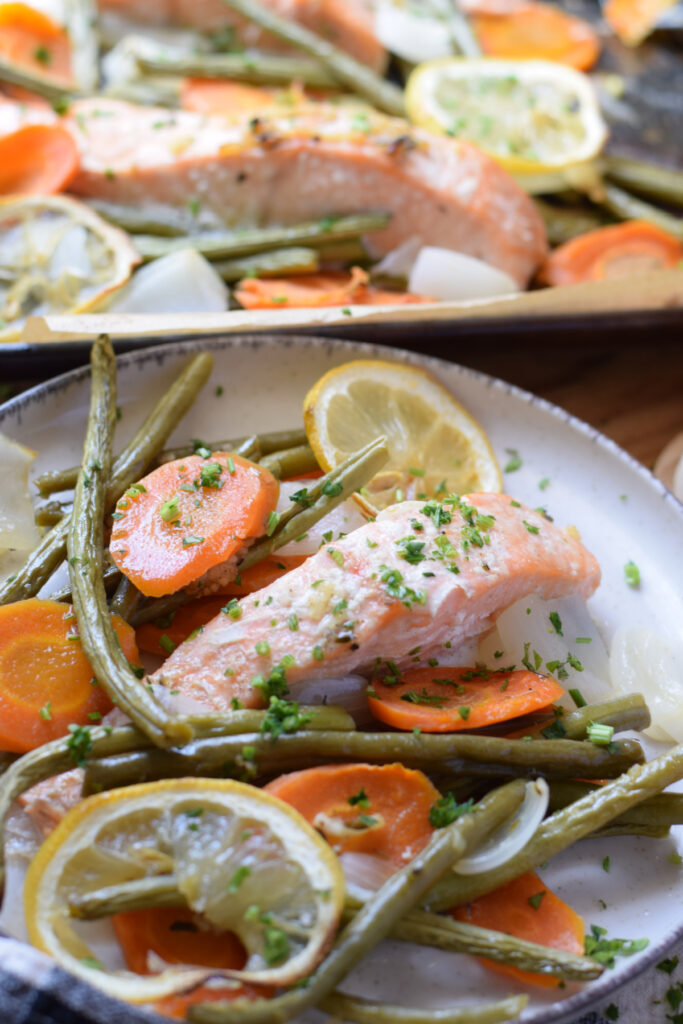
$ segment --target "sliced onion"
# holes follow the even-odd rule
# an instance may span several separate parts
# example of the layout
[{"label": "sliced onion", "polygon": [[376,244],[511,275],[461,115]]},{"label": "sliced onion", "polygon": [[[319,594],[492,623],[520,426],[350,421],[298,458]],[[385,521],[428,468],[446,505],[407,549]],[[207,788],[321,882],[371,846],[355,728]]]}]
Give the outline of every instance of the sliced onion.
[{"label": "sliced onion", "polygon": [[524,799],[518,811],[502,825],[470,856],[463,858],[454,865],[453,870],[459,875],[476,875],[498,867],[508,861],[527,845],[545,816],[549,798],[549,787],[543,778],[526,783]]},{"label": "sliced onion", "polygon": [[441,57],[449,56],[452,52],[452,42],[448,25],[428,10],[418,13],[416,4],[406,5],[390,0],[380,0],[375,10],[375,34],[382,44],[393,54],[415,64]]},{"label": "sliced onion", "polygon": [[129,284],[119,292],[109,307],[109,312],[124,313],[178,313],[223,312],[228,308],[229,291],[225,284],[207,260],[194,250],[187,248],[154,261],[135,272]]},{"label": "sliced onion", "polygon": [[422,239],[418,236],[413,236],[391,250],[373,267],[373,274],[408,279],[416,259],[423,246]]},{"label": "sliced onion", "polygon": [[352,716],[357,725],[369,724],[374,720],[369,710],[366,694],[367,680],[359,675],[349,675],[344,677],[308,680],[298,684],[292,684],[292,688],[295,698],[299,703],[308,704],[316,704],[327,703],[341,706]]},{"label": "sliced onion", "polygon": [[348,894],[354,898],[364,902],[380,889],[383,884],[397,871],[396,867],[388,861],[372,854],[349,852],[343,852],[339,858],[340,864],[344,873]]},{"label": "sliced onion", "polygon": [[644,696],[651,714],[652,726],[644,731],[653,740],[683,742],[683,647],[645,627],[620,627],[615,633],[612,643],[610,658],[610,667],[613,686],[619,693],[626,694],[637,692]]},{"label": "sliced onion", "polygon": [[478,259],[445,248],[426,246],[419,253],[409,276],[409,291],[415,294],[429,296],[435,299],[447,301],[462,301],[491,298],[518,293],[521,288],[508,274]]}]

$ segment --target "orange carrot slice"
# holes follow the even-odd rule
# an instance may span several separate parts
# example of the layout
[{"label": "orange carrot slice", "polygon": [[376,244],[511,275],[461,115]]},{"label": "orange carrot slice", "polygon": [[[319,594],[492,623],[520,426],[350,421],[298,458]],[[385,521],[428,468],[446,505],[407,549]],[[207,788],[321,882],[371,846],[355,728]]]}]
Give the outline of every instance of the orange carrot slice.
[{"label": "orange carrot slice", "polygon": [[277,90],[231,81],[215,79],[189,78],[183,80],[181,88],[180,105],[184,109],[202,114],[239,115],[258,115],[274,103]]},{"label": "orange carrot slice", "polygon": [[350,272],[333,272],[305,275],[291,278],[271,279],[244,279],[236,285],[235,296],[244,309],[304,308],[342,306],[353,304],[375,305],[382,304],[408,304],[431,301],[427,298],[405,293],[387,291],[368,285],[368,274],[360,268],[354,266]]},{"label": "orange carrot slice", "polygon": [[683,258],[683,244],[675,237],[662,229],[644,221],[630,221],[617,225],[595,229],[577,237],[555,249],[539,272],[539,281],[552,286],[572,284],[586,281],[610,279],[637,275],[654,270],[676,267]]},{"label": "orange carrot slice", "polygon": [[[452,915],[456,920],[503,932],[510,935],[571,953],[582,954],[584,950],[584,922],[567,904],[549,890],[536,873],[530,872],[476,900],[452,911]],[[525,982],[546,987],[556,987],[561,984],[558,979],[483,959],[482,963],[493,970]]]},{"label": "orange carrot slice", "polygon": [[44,195],[58,193],[66,188],[78,169],[79,163],[79,152],[73,135],[60,125],[35,124],[21,128],[15,132],[0,138],[0,194]]},{"label": "orange carrot slice", "polygon": [[233,582],[221,587],[220,593],[228,596],[239,597],[252,593],[267,586],[304,562],[307,556],[301,555],[280,556],[276,554],[267,557],[239,574]]},{"label": "orange carrot slice", "polygon": [[436,668],[417,668],[409,671],[390,683],[377,678],[371,682],[375,696],[368,696],[369,709],[376,718],[398,729],[407,730],[418,728],[426,732],[447,732],[476,729],[521,716],[550,704],[564,693],[563,688],[553,679],[525,670],[502,673],[489,673],[483,679],[481,671],[469,668],[440,666]]},{"label": "orange carrot slice", "polygon": [[590,24],[549,4],[536,2],[528,2],[506,14],[475,14],[472,19],[473,28],[483,51],[486,56],[505,59],[544,59],[564,64],[580,70],[589,70],[596,62],[600,52],[599,38]]},{"label": "orange carrot slice", "polygon": [[112,557],[118,567],[146,596],[161,596],[176,592],[200,577],[211,568],[234,558],[250,541],[265,534],[270,513],[275,509],[279,488],[278,482],[267,470],[236,455],[216,453],[206,459],[198,455],[163,464],[127,491],[117,504],[110,544]]},{"label": "orange carrot slice", "polygon": [[211,596],[193,601],[168,616],[157,621],[143,624],[136,631],[136,641],[141,651],[162,656],[170,654],[174,649],[196,631],[200,629],[218,615],[226,603],[226,596]]},{"label": "orange carrot slice", "polygon": [[602,8],[602,12],[606,20],[625,44],[632,46],[638,45],[654,30],[661,15],[676,4],[677,0],[608,0]]},{"label": "orange carrot slice", "polygon": [[373,854],[400,868],[424,848],[434,832],[429,820],[430,807],[441,795],[422,772],[405,768],[401,763],[380,766],[363,764],[330,765],[289,773],[274,780],[264,787],[269,792],[294,807],[325,836],[337,853],[348,852]]},{"label": "orange carrot slice", "polygon": [[24,3],[5,3],[0,6],[0,53],[12,62],[64,83],[71,83],[70,40],[65,30],[48,16]]},{"label": "orange carrot slice", "polygon": [[[33,598],[0,607],[0,749],[23,753],[66,734],[70,724],[81,725],[93,724],[113,708],[105,690],[93,683],[92,669],[81,647],[72,608],[66,604]],[[132,663],[138,663],[138,653],[132,628],[115,615],[111,618],[126,658]]]}]

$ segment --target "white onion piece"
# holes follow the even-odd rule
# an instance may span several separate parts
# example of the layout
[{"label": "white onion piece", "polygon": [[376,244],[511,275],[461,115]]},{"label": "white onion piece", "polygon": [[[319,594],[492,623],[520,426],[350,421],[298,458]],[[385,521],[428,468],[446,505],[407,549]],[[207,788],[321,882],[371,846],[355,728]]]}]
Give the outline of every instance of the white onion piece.
[{"label": "white onion piece", "polygon": [[[293,541],[278,549],[278,553],[283,556],[296,555],[310,555],[316,553],[324,542],[323,534],[331,530],[333,540],[338,540],[340,534],[347,534],[367,523],[355,501],[349,498],[323,517],[306,532],[306,536],[300,541]],[[292,508],[291,495],[303,487],[310,487],[311,481],[285,481],[281,483],[277,511],[282,512]]]},{"label": "white onion piece", "polygon": [[[556,661],[562,664],[567,677],[558,680],[565,689],[578,688],[587,702],[592,703],[610,698],[611,693],[609,663],[606,647],[583,599],[577,596],[546,600],[533,596],[515,603],[498,617],[494,634],[487,635],[480,646],[480,660],[490,667],[515,665],[520,669],[525,653],[526,643],[530,664],[535,665],[534,651],[541,657],[539,671],[548,672],[547,663]],[[560,618],[562,635],[557,634],[549,618],[551,612],[557,612]],[[569,652],[584,666],[580,672],[566,661]],[[572,698],[567,695],[558,702],[568,709],[576,710]],[[497,650],[504,652],[497,660],[491,655]],[[577,638],[590,639],[590,643],[577,643]],[[557,670],[549,674],[558,677]]]},{"label": "white onion piece", "polygon": [[674,472],[672,487],[672,491],[679,501],[683,502],[683,456],[681,456]]},{"label": "white onion piece", "polygon": [[153,261],[135,272],[129,284],[118,293],[108,308],[108,312],[125,313],[180,313],[221,312],[227,310],[229,294],[228,288],[207,260],[197,252],[188,248]]},{"label": "white onion piece", "polygon": [[387,879],[397,871],[396,867],[388,861],[372,854],[349,852],[343,852],[339,857],[340,864],[344,873],[348,895],[354,898],[364,902],[380,889]]},{"label": "white onion piece", "polygon": [[357,725],[361,726],[375,721],[369,710],[366,694],[367,680],[359,675],[349,675],[343,677],[312,680],[292,684],[293,695],[298,702],[304,704],[319,704],[326,703],[343,707],[353,718]]},{"label": "white onion piece", "polygon": [[19,941],[29,943],[24,911],[24,889],[26,874],[30,863],[27,859],[14,855],[8,855],[6,859],[4,889],[4,893],[0,915],[0,932]]},{"label": "white onion piece", "polygon": [[414,4],[408,7],[391,0],[380,0],[375,11],[375,34],[382,44],[392,53],[412,63],[417,63],[441,57],[449,56],[452,52],[452,44],[450,32],[447,24],[427,11],[419,13]]},{"label": "white onion piece", "polygon": [[545,780],[540,778],[526,784],[524,800],[516,813],[491,834],[475,853],[458,861],[453,868],[456,873],[462,875],[476,875],[498,867],[508,861],[527,845],[545,816],[549,798],[549,789]]},{"label": "white onion piece", "polygon": [[644,627],[619,627],[613,637],[610,659],[611,679],[616,691],[623,694],[642,693],[651,712],[652,726],[644,732],[654,740],[683,742],[683,646],[665,638]]},{"label": "white onion piece", "polygon": [[442,301],[462,301],[491,298],[518,293],[521,288],[508,274],[478,259],[447,249],[426,245],[419,253],[410,274],[408,289],[411,293],[428,296]]},{"label": "white onion piece", "polygon": [[412,236],[397,247],[389,251],[373,268],[373,273],[394,277],[403,277],[408,278],[419,253],[423,247],[422,239],[418,236]]},{"label": "white onion piece", "polygon": [[11,549],[26,552],[31,550],[40,542],[40,533],[35,525],[33,508],[29,492],[28,476],[37,453],[0,433],[0,465],[2,465],[2,488],[0,492],[0,552]]}]

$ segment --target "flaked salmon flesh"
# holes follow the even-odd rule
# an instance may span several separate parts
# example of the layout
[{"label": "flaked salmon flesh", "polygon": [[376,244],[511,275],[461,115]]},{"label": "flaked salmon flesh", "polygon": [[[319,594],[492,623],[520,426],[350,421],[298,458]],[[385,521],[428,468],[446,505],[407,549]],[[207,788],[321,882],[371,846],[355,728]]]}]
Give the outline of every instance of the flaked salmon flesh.
[{"label": "flaked salmon flesh", "polygon": [[[374,3],[370,0],[258,0],[262,4],[288,20],[299,23],[379,73],[385,70],[388,59],[387,51],[376,36],[374,24]],[[134,0],[98,0],[101,11],[110,11],[133,21],[153,26],[177,26],[212,33],[224,33],[226,28],[234,31],[234,43],[245,47],[275,52],[291,52],[287,45],[255,24],[249,22],[220,0]]]},{"label": "flaked salmon flesh", "polygon": [[426,244],[459,251],[497,266],[524,287],[547,254],[545,228],[532,201],[505,170],[467,141],[437,136],[363,106],[326,103],[311,103],[269,112],[261,118],[206,116],[190,112],[141,107],[114,100],[91,99],[74,102],[64,122],[73,133],[81,153],[81,169],[69,186],[73,194],[141,206],[151,201],[185,208],[189,201],[215,213],[229,228],[292,224],[357,213],[387,212],[393,216],[387,227],[368,236],[371,250],[378,257],[414,237]]},{"label": "flaked salmon flesh", "polygon": [[179,647],[150,679],[211,710],[229,710],[235,698],[246,707],[262,706],[269,679],[284,678],[296,697],[296,683],[374,669],[378,659],[395,663],[399,669],[436,660],[448,665],[450,650],[488,630],[499,614],[516,601],[533,594],[548,600],[574,593],[589,598],[600,582],[600,568],[594,556],[574,536],[505,495],[484,493],[444,503],[409,501],[381,511],[376,520],[329,544],[279,580],[241,601],[238,612],[222,612],[196,637]]}]

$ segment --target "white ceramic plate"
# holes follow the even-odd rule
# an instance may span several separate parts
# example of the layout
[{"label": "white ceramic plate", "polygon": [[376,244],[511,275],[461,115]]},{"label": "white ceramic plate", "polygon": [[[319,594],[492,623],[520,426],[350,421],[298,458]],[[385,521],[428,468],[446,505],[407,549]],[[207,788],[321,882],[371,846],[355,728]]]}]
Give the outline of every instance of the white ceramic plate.
[{"label": "white ceramic plate", "polygon": [[[683,637],[683,606],[679,569],[683,566],[683,509],[650,473],[596,431],[548,403],[504,383],[448,363],[397,350],[311,338],[231,338],[214,342],[174,344],[125,356],[119,361],[119,404],[123,412],[116,444],[121,447],[187,358],[201,348],[213,352],[216,367],[204,393],[170,440],[176,444],[198,436],[208,439],[300,424],[302,399],[310,385],[326,370],[354,358],[391,359],[429,368],[482,422],[503,465],[507,460],[505,448],[516,448],[524,462],[520,470],[505,477],[506,490],[527,504],[546,506],[559,524],[574,523],[603,566],[603,582],[591,603],[592,613],[607,638],[618,624],[644,624]],[[547,1024],[576,1019],[588,1006],[604,1005],[613,989],[665,955],[666,948],[683,932],[683,890],[680,870],[669,861],[670,854],[683,846],[683,828],[672,839],[650,840],[631,837],[584,841],[558,857],[541,873],[545,883],[574,907],[587,921],[607,927],[610,937],[649,938],[650,946],[637,956],[619,961],[617,967],[589,986],[568,985],[563,992],[530,988],[531,1001],[523,1019],[528,1024]],[[386,943],[353,974],[353,992],[405,1005],[451,1006],[509,994],[512,985],[468,958]],[[75,464],[79,457],[88,405],[88,370],[77,370],[38,387],[0,408],[0,430],[40,452],[34,472]],[[640,567],[643,585],[636,591],[626,586],[622,567],[630,559]],[[149,1018],[131,1010],[126,1019],[132,1022]],[[612,868],[606,874],[601,863],[609,853]],[[544,477],[551,482],[542,492],[537,485]],[[98,1002],[92,995],[90,1013]]]}]

